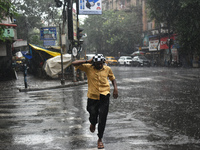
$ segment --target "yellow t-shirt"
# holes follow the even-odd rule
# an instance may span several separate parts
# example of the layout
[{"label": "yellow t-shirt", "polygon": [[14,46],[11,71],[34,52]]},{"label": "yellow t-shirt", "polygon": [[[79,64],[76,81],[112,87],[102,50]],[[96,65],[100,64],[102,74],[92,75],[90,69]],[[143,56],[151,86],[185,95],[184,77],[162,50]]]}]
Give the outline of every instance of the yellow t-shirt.
[{"label": "yellow t-shirt", "polygon": [[108,66],[103,65],[103,68],[100,70],[95,69],[95,67],[90,64],[81,64],[83,65],[75,66],[77,70],[78,69],[79,69],[85,72],[87,76],[88,84],[88,90],[87,97],[91,99],[99,100],[100,98],[100,94],[105,95],[109,94],[110,92],[110,85],[108,79],[108,77],[110,81],[112,81],[116,78],[115,77],[110,67]]}]

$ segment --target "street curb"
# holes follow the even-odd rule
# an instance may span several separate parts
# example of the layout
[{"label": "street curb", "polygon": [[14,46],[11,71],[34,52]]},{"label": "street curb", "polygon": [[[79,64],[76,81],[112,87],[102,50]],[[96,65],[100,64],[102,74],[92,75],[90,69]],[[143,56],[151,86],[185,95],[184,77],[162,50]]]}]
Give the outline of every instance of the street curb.
[{"label": "street curb", "polygon": [[48,90],[52,89],[63,88],[75,86],[87,84],[87,81],[79,81],[77,82],[73,82],[66,85],[55,86],[42,88],[29,88],[25,89],[27,88],[23,89],[19,89],[19,92],[24,92],[33,91]]}]

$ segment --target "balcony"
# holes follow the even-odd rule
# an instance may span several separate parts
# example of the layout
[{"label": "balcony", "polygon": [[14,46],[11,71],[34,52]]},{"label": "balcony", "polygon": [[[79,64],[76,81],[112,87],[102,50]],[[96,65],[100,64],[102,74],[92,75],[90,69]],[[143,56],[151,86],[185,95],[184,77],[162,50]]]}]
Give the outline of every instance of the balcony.
[{"label": "balcony", "polygon": [[10,28],[6,28],[4,32],[3,37],[8,38],[12,38],[12,40],[17,40],[17,33],[16,29]]}]

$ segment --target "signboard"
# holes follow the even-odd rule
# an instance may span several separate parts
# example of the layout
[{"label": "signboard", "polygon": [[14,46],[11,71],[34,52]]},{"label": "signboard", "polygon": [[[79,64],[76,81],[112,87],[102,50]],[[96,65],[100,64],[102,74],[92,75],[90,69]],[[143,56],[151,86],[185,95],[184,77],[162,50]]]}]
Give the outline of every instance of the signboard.
[{"label": "signboard", "polygon": [[160,44],[160,48],[163,49],[169,49],[167,45],[167,43],[168,37],[163,37],[162,39],[161,37]]},{"label": "signboard", "polygon": [[102,14],[102,0],[79,0],[79,15],[87,15],[98,14]]},{"label": "signboard", "polygon": [[75,41],[76,39],[77,41],[77,19],[76,10],[75,9],[71,10],[74,12],[72,12],[73,16],[73,35],[75,36],[73,36]]},{"label": "signboard", "polygon": [[157,40],[150,40],[149,43],[149,51],[157,51],[157,45],[158,47],[158,50],[160,50],[160,44],[158,45],[159,41],[160,40],[155,39]]},{"label": "signboard", "polygon": [[179,60],[178,54],[178,50],[176,49],[171,49],[172,57],[172,61],[178,62]]},{"label": "signboard", "polygon": [[[163,37],[162,39],[161,37],[160,48],[161,49],[169,49],[168,44],[167,46],[167,41],[169,38],[167,37]],[[171,39],[175,40],[174,35],[170,37],[172,38],[169,39]],[[171,49],[172,47],[174,45],[171,45]]]},{"label": "signboard", "polygon": [[43,45],[46,46],[55,46],[55,40],[44,40]]},{"label": "signboard", "polygon": [[143,40],[143,47],[148,47],[149,45],[149,39],[148,35],[145,35],[145,36]]},{"label": "signboard", "polygon": [[40,28],[40,39],[43,40],[56,40],[57,38],[56,27],[42,27],[44,28]]}]

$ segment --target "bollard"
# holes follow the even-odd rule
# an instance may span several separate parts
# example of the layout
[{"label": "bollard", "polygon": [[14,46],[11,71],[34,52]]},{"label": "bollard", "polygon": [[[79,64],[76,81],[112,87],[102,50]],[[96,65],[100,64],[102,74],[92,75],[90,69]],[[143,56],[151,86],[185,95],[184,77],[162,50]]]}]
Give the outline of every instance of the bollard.
[{"label": "bollard", "polygon": [[25,62],[23,66],[24,68],[23,67],[24,71],[24,83],[26,89],[27,87],[27,64]]}]

